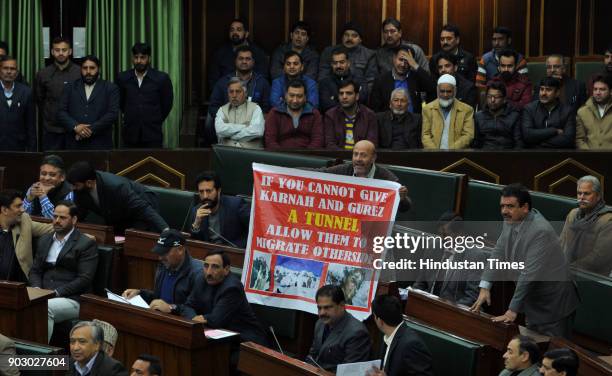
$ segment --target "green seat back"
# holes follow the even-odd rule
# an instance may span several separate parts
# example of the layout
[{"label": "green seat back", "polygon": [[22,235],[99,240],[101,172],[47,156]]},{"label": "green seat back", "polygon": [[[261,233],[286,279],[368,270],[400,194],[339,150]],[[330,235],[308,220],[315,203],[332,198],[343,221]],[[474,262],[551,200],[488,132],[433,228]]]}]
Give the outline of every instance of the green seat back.
[{"label": "green seat back", "polygon": [[475,180],[471,180],[468,182],[467,197],[464,209],[463,217],[465,221],[501,221],[500,208],[499,203],[501,192],[503,186],[497,184]]},{"label": "green seat back", "polygon": [[449,375],[458,376],[471,376],[477,374],[479,353],[483,345],[453,335],[410,320],[405,320],[406,325],[416,331],[429,349],[433,360],[434,375],[439,376],[445,376]]},{"label": "green seat back", "polygon": [[397,166],[385,166],[397,176],[400,183],[408,188],[409,196],[412,201],[412,208],[406,213],[398,213],[397,220],[404,221],[437,221],[444,212],[456,210],[458,202],[457,193],[463,183],[463,179],[466,179],[465,175],[452,173],[441,172],[416,168]]},{"label": "green seat back", "polygon": [[539,192],[531,192],[533,207],[537,208],[552,225],[559,235],[563,227],[564,222],[569,212],[573,209],[577,207],[577,200],[574,198]]},{"label": "green seat back", "polygon": [[299,167],[316,168],[325,167],[326,163],[329,159],[321,157],[314,157],[295,154],[271,152],[260,150],[218,146],[214,146],[213,151],[212,164],[213,168],[220,177],[224,193],[232,195],[252,195],[253,185],[252,164],[253,162],[285,167]]},{"label": "green seat back", "polygon": [[153,186],[148,186],[149,189],[157,194],[160,214],[165,220],[171,228],[181,230],[188,214],[190,208],[194,201],[194,194],[193,192],[174,189],[157,187]]},{"label": "green seat back", "polygon": [[[14,339],[16,352],[17,355],[32,355],[39,356],[60,354],[62,349],[45,345],[28,342],[23,342],[18,339]],[[21,371],[21,375],[36,376],[52,376],[54,371],[48,370],[30,370],[28,371]]]},{"label": "green seat back", "polygon": [[574,325],[574,331],[603,341],[612,347],[612,326],[604,324],[609,321],[610,315],[612,311],[612,279],[596,274],[584,271],[577,270],[575,276],[580,298],[580,304],[577,309]]},{"label": "green seat back", "polygon": [[115,248],[108,246],[98,245],[98,261],[96,273],[93,282],[93,291],[95,295],[106,297],[107,295],[105,289],[111,287],[111,281],[113,261],[113,257],[115,250]]},{"label": "green seat back", "polygon": [[574,68],[574,75],[577,81],[581,81],[587,83],[591,77],[595,74],[604,71],[603,61],[595,61],[593,62],[576,62]]},{"label": "green seat back", "polygon": [[297,319],[298,311],[290,309],[281,308],[256,304],[250,304],[257,317],[262,324],[264,328],[268,331],[269,326],[273,326],[275,334],[279,337],[291,339],[297,339]]},{"label": "green seat back", "polygon": [[534,88],[539,85],[540,80],[546,76],[546,66],[545,62],[527,62],[528,73],[527,74]]}]

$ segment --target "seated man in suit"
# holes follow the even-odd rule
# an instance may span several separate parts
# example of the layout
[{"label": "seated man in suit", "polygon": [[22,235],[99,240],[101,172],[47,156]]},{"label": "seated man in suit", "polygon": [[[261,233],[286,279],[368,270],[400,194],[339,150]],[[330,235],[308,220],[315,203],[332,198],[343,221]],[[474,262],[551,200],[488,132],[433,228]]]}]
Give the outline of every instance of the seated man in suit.
[{"label": "seated man in suit", "polygon": [[376,114],[379,131],[379,147],[398,150],[409,149],[422,149],[421,138],[422,123],[420,115],[409,112],[408,109],[410,101],[410,97],[407,91],[402,88],[397,88],[392,91],[389,103],[389,109],[384,112],[380,112]]},{"label": "seated man in suit", "polygon": [[150,308],[167,313],[178,313],[178,306],[185,303],[195,284],[202,279],[203,271],[202,262],[191,257],[185,245],[186,240],[182,233],[172,228],[161,233],[156,245],[152,251],[158,255],[159,263],[156,270],[154,286],[154,290],[136,289],[128,289],[123,292],[122,296],[128,299],[140,294],[142,298],[150,304]]},{"label": "seated man in suit", "polygon": [[63,159],[56,155],[49,155],[44,157],[41,163],[39,173],[39,180],[33,184],[26,193],[26,197],[23,202],[24,209],[28,214],[48,218],[53,218],[55,205],[59,201],[64,200],[69,201],[73,201],[73,194],[71,185],[65,179],[65,169]]},{"label": "seated man in suit", "polygon": [[32,245],[33,239],[53,231],[53,225],[32,221],[28,214],[24,213],[23,204],[23,197],[20,192],[13,190],[0,191],[0,279],[17,282],[27,282],[27,276],[29,275],[33,260],[33,254]]},{"label": "seated man in suit", "polygon": [[456,80],[452,75],[444,74],[438,80],[438,99],[425,105],[422,110],[422,142],[424,149],[439,149],[443,150],[460,149],[465,149],[469,147],[474,137],[474,111],[472,107],[460,101],[456,97]]},{"label": "seated man in suit", "polygon": [[[479,294],[479,286],[482,270],[476,269],[453,269],[421,269],[417,280],[411,288],[423,290],[455,303],[470,306],[475,302]],[[427,249],[421,258],[430,258],[439,261],[449,260],[451,262],[486,262],[487,254],[475,247],[468,247],[464,245],[458,245],[454,248],[440,249]],[[463,219],[454,212],[445,212],[439,220],[440,224],[438,235],[444,239],[452,238],[456,239],[464,234],[462,223]]]},{"label": "seated man in suit", "polygon": [[382,370],[372,369],[367,376],[395,376],[406,375],[433,376],[433,368],[431,355],[427,347],[416,332],[403,323],[402,310],[401,304],[398,298],[388,295],[378,295],[372,303],[372,311],[375,324],[384,335],[383,339],[384,343],[383,348]]},{"label": "seated man in suit", "polygon": [[81,78],[67,85],[63,92],[57,116],[57,123],[66,129],[66,149],[93,150],[91,149],[112,149],[113,145],[112,131],[114,123],[118,119],[120,96],[118,87],[113,83],[99,78],[100,61],[96,56],[90,55],[84,58],[81,67]]},{"label": "seated man in suit", "polygon": [[250,216],[250,205],[242,199],[238,197],[223,195],[219,176],[214,171],[204,171],[196,179],[199,201],[192,209],[187,223],[191,223],[191,234],[194,239],[232,246],[238,248],[244,248],[247,240]]},{"label": "seated man in suit", "polygon": [[[204,278],[200,278],[196,283],[185,304],[179,307],[182,317],[206,324],[209,328],[222,328],[240,333],[240,342],[251,341],[266,346],[270,346],[267,337],[251,307],[248,302],[240,279],[230,271],[230,261],[229,256],[221,251],[211,251],[204,260]],[[239,347],[238,343],[231,343],[230,368],[235,369],[238,363]]]},{"label": "seated man in suit", "polygon": [[539,371],[543,376],[578,376],[579,359],[576,353],[572,350],[568,348],[561,348],[559,349],[553,349],[544,353]]},{"label": "seated man in suit", "polygon": [[79,300],[81,294],[91,292],[93,280],[96,272],[98,260],[97,246],[94,240],[83,234],[75,227],[77,220],[77,208],[71,201],[60,201],[55,208],[53,221],[54,233],[44,235],[39,239],[36,256],[29,276],[30,286],[47,289],[55,291],[55,297],[48,300],[48,340],[51,340],[54,324],[61,322],[78,318],[80,305]]},{"label": "seated man in suit", "polygon": [[67,173],[67,180],[73,185],[74,195],[74,201],[79,209],[79,218],[84,219],[90,210],[103,218],[106,224],[114,226],[115,233],[123,233],[126,228],[133,228],[161,233],[165,229],[169,228],[166,222],[157,212],[157,195],[139,183],[130,180],[124,177],[115,175],[111,173],[95,170],[86,160],[73,164]]},{"label": "seated man in suit", "polygon": [[519,335],[512,339],[508,344],[506,352],[503,355],[505,369],[500,372],[499,376],[540,376],[538,369],[538,365],[540,358],[540,351],[536,342],[530,337]]},{"label": "seated man in suit", "polygon": [[325,285],[318,290],[315,297],[317,304],[319,319],[315,325],[313,342],[306,360],[309,364],[313,364],[334,372],[338,364],[368,361],[371,349],[371,342],[368,331],[363,323],[358,320],[345,310],[345,295],[341,288],[334,285]]},{"label": "seated man in suit", "polygon": [[[375,165],[376,155],[376,149],[374,144],[368,140],[363,140],[356,143],[353,149],[352,162],[321,169],[319,171],[333,174],[369,178],[392,181],[399,183],[399,179],[390,171],[384,167]],[[411,206],[411,201],[408,195],[408,191],[405,186],[401,186],[399,190],[400,200],[398,210],[403,212],[409,210]]]},{"label": "seated man in suit", "polygon": [[70,356],[71,354],[70,366],[66,376],[127,376],[128,373],[120,362],[108,356],[101,348],[104,338],[104,333],[101,327],[90,321],[81,321],[74,326],[70,332]]}]

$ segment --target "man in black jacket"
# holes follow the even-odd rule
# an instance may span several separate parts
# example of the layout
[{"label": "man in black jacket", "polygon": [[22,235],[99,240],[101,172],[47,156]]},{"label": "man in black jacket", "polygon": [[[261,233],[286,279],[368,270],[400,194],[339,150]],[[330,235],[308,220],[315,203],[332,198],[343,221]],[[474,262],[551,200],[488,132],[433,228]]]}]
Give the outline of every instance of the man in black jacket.
[{"label": "man in black jacket", "polygon": [[81,78],[66,86],[63,92],[60,106],[56,117],[57,123],[66,129],[66,149],[72,149],[87,150],[96,149],[100,150],[113,149],[112,129],[119,113],[119,90],[115,84],[105,80],[99,79],[99,73],[100,61],[96,56],[90,55],[84,58],[81,67]]},{"label": "man in black jacket", "polygon": [[8,56],[2,56],[0,59],[0,85],[3,90],[0,94],[0,151],[36,151],[37,141],[35,119],[35,110],[32,96],[32,92],[30,88],[16,80],[18,71],[16,58]]},{"label": "man in black jacket", "polygon": [[222,77],[235,71],[235,66],[236,50],[241,46],[249,46],[253,52],[253,57],[255,61],[255,66],[254,71],[269,80],[269,72],[266,55],[264,51],[252,42],[248,40],[249,34],[248,23],[240,19],[235,19],[231,21],[229,28],[229,42],[217,48],[210,66],[208,77],[209,90],[213,89],[217,81]]},{"label": "man in black jacket", "polygon": [[152,251],[158,256],[160,262],[157,267],[153,290],[141,289],[128,289],[123,292],[122,296],[128,299],[140,294],[143,299],[150,304],[150,308],[167,313],[178,313],[180,304],[185,303],[195,284],[203,278],[203,265],[201,261],[191,257],[185,245],[186,240],[180,231],[170,229],[161,233],[157,242]]},{"label": "man in black jacket", "polygon": [[70,333],[70,356],[71,354],[70,366],[66,376],[127,376],[128,372],[120,362],[105,354],[101,348],[104,341],[104,333],[102,328],[93,322],[89,321],[81,321],[74,326]]},{"label": "man in black jacket", "polygon": [[[240,333],[240,342],[251,341],[266,346],[270,346],[265,333],[257,319],[247,300],[243,286],[238,277],[231,273],[229,256],[221,251],[211,251],[204,260],[204,278],[200,278],[194,287],[185,304],[180,307],[182,317],[206,324],[209,328],[223,328]],[[230,365],[233,370],[237,364],[239,351],[238,343],[233,343],[230,352]]]},{"label": "man in black jacket", "polygon": [[375,80],[369,95],[369,107],[376,112],[380,112],[385,111],[388,107],[388,102],[391,92],[396,88],[405,88],[410,94],[411,99],[409,109],[413,113],[421,113],[421,106],[422,102],[428,102],[435,99],[436,95],[436,87],[432,81],[429,73],[418,64],[414,57],[415,53],[411,46],[401,45],[394,50],[393,69],[378,76]]},{"label": "man in black jacket", "polygon": [[408,92],[402,88],[392,90],[388,111],[376,113],[379,130],[378,138],[380,147],[398,150],[413,149],[417,149],[422,148],[421,139],[422,120],[420,115],[411,113],[408,110],[410,99]]},{"label": "man in black jacket", "polygon": [[449,24],[447,24],[442,27],[440,34],[440,44],[441,50],[434,54],[430,60],[430,72],[433,73],[438,71],[438,59],[441,53],[445,53],[455,57],[457,68],[457,73],[464,78],[473,83],[475,82],[477,68],[477,64],[474,55],[464,50],[460,45],[461,39],[459,27]]},{"label": "man in black jacket", "polygon": [[388,295],[378,295],[372,303],[372,312],[375,323],[379,330],[384,334],[381,354],[382,360],[382,370],[372,369],[367,376],[433,376],[433,366],[431,354],[425,344],[416,332],[403,323],[401,303],[396,297]]},{"label": "man in black jacket", "polygon": [[522,131],[523,139],[527,147],[532,148],[553,148],[558,149],[575,147],[576,122],[576,115],[572,108],[560,102],[559,98],[560,92],[560,81],[553,77],[546,77],[540,81],[539,100],[533,101],[524,108],[522,116]]},{"label": "man in black jacket", "polygon": [[437,79],[444,74],[449,74],[456,78],[456,91],[455,98],[473,107],[475,111],[478,104],[479,98],[478,90],[472,81],[466,79],[463,75],[459,74],[459,70],[458,57],[446,51],[442,51],[435,55],[437,57],[431,59],[431,64],[436,66],[432,72],[437,72],[431,75],[435,77],[434,83],[435,81],[437,85]]},{"label": "man in black jacket", "polygon": [[86,160],[74,164],[67,173],[67,180],[73,185],[74,193],[74,200],[79,209],[79,218],[84,219],[90,211],[103,219],[106,224],[114,227],[116,233],[123,233],[126,228],[133,228],[161,233],[164,230],[169,228],[166,222],[157,212],[158,204],[156,194],[139,183],[130,180],[124,177],[101,171],[96,171]]},{"label": "man in black jacket", "polygon": [[163,148],[163,133],[162,124],[171,111],[173,103],[173,87],[169,75],[151,67],[151,47],[148,43],[137,42],[132,48],[132,61],[135,68],[119,73],[115,81],[120,91],[120,106],[123,113],[123,139],[125,146],[137,148]]},{"label": "man in black jacket", "polygon": [[319,81],[319,108],[323,114],[333,107],[339,104],[339,88],[341,83],[347,81],[351,80],[355,82],[359,85],[359,102],[363,104],[367,103],[367,86],[364,79],[353,75],[351,71],[351,63],[348,57],[348,51],[344,46],[336,48],[332,51],[331,62],[332,74]]},{"label": "man in black jacket", "polygon": [[[588,100],[585,83],[572,78],[567,75],[567,71],[563,55],[558,54],[554,54],[547,57],[545,64],[546,64],[546,76],[556,78],[561,82],[559,97],[560,102],[567,106],[571,107],[574,112],[577,112],[580,107]],[[538,94],[540,89],[539,85],[534,88],[534,93]]]},{"label": "man in black jacket", "polygon": [[476,113],[474,117],[475,125],[475,133],[472,145],[475,148],[479,148],[491,150],[510,149],[523,147],[521,131],[521,116],[520,112],[507,102],[507,97],[506,86],[500,81],[495,80],[488,83],[486,94],[486,105],[484,109]]},{"label": "man in black jacket", "polygon": [[79,306],[80,295],[91,291],[98,260],[97,246],[94,240],[82,234],[75,227],[77,220],[77,208],[71,201],[61,201],[56,205],[53,219],[54,233],[42,236],[38,242],[37,251],[29,277],[30,286],[53,290],[56,296],[48,300],[48,340],[50,340],[53,332],[54,323],[75,319],[79,317]]}]

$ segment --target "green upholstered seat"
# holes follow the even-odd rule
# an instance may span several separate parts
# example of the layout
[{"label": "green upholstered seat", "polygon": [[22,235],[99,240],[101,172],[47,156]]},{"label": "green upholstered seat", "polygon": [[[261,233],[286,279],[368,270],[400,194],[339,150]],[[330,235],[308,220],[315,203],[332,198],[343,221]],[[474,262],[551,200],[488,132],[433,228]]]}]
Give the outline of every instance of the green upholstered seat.
[{"label": "green upholstered seat", "polygon": [[471,376],[477,374],[478,362],[483,345],[419,323],[407,319],[403,322],[418,333],[430,351],[433,360],[434,374],[437,376],[444,376],[448,375],[459,376]]},{"label": "green upholstered seat", "polygon": [[[60,348],[19,339],[12,339],[15,343],[16,354],[19,355],[58,355],[63,354],[64,350]],[[36,376],[52,376],[54,371],[48,370],[40,370],[42,371],[34,370],[30,370],[26,371],[21,371],[21,375]]]},{"label": "green upholstered seat", "polygon": [[546,77],[546,66],[545,62],[527,62],[528,73],[527,74],[534,88],[537,86],[542,78]]},{"label": "green upholstered seat", "polygon": [[157,194],[159,206],[160,214],[165,220],[171,228],[181,230],[188,214],[190,208],[194,201],[194,194],[193,192],[174,189],[157,187],[153,186],[148,186],[148,188]]},{"label": "green upholstered seat", "polygon": [[258,304],[251,304],[252,308],[262,325],[267,331],[270,326],[273,326],[275,334],[279,337],[290,339],[296,339],[297,335],[297,319],[298,311],[292,309],[288,309],[262,305]]},{"label": "green upholstered seat", "polygon": [[214,146],[213,150],[212,165],[214,170],[220,177],[224,193],[234,195],[240,194],[251,196],[253,188],[252,165],[253,162],[285,167],[297,167],[316,168],[325,167],[328,160],[327,158],[301,155],[295,154],[271,152],[260,150],[239,148],[220,146]]},{"label": "green upholstered seat", "polygon": [[612,311],[612,279],[604,276],[580,270],[575,270],[575,278],[577,285],[580,298],[580,304],[577,309],[574,324],[574,331],[581,334],[606,342],[608,347],[612,347],[612,326],[604,324],[608,322]]},{"label": "green upholstered seat", "polygon": [[112,271],[115,248],[110,246],[98,245],[98,261],[96,273],[93,282],[93,293],[99,296],[107,297],[105,288],[110,288],[111,284]]},{"label": "green upholstered seat", "polygon": [[574,65],[574,75],[577,80],[587,83],[591,77],[595,74],[604,71],[603,59],[600,61],[576,62]]}]

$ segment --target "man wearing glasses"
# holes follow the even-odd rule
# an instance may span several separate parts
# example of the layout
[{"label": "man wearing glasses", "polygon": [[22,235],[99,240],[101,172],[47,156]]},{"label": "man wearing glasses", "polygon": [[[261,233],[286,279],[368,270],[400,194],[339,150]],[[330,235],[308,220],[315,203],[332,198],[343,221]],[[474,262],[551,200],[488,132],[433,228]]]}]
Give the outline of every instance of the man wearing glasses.
[{"label": "man wearing glasses", "polygon": [[[560,94],[559,98],[560,102],[572,108],[573,112],[576,112],[587,100],[586,86],[584,82],[579,81],[568,76],[566,70],[566,66],[564,63],[564,57],[558,54],[554,54],[547,57],[546,62],[546,73],[547,77],[553,77],[558,79],[561,83]],[[540,89],[538,85],[535,89],[534,93],[538,94]]]}]

